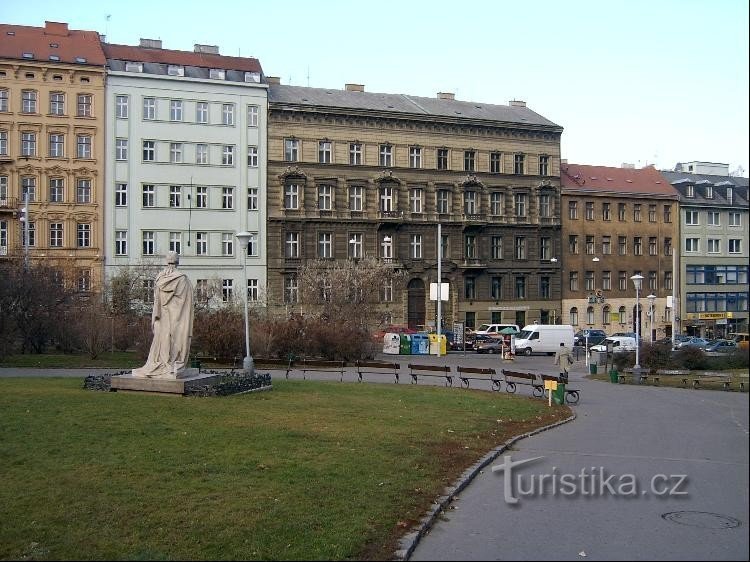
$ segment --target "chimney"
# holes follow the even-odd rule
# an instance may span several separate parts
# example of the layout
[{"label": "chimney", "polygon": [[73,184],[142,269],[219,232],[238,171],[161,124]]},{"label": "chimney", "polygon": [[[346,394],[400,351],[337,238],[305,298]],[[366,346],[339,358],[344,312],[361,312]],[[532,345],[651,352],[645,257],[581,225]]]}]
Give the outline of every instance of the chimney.
[{"label": "chimney", "polygon": [[45,29],[44,33],[47,35],[62,36],[68,36],[69,34],[68,23],[58,22],[45,21]]},{"label": "chimney", "polygon": [[141,38],[139,46],[143,48],[162,49],[162,41],[157,39],[149,39]]},{"label": "chimney", "polygon": [[194,44],[194,52],[199,53],[212,54],[219,55],[219,47],[215,45]]},{"label": "chimney", "polygon": [[99,39],[101,43],[106,43],[106,35],[100,33],[99,35]]},{"label": "chimney", "polygon": [[437,95],[437,99],[444,100],[455,100],[455,95],[454,93],[442,92],[438,92]]},{"label": "chimney", "polygon": [[348,83],[350,84],[345,84],[345,89],[346,91],[357,92],[364,92],[364,85],[360,84],[354,84]]},{"label": "chimney", "polygon": [[508,105],[515,107],[526,107],[526,102],[521,100],[510,100]]},{"label": "chimney", "polygon": [[566,157],[565,159],[561,159],[561,165],[567,165],[568,163],[568,161]]},{"label": "chimney", "polygon": [[280,79],[280,77],[271,76],[267,76],[266,78],[267,84],[272,85],[279,85],[281,84]]}]

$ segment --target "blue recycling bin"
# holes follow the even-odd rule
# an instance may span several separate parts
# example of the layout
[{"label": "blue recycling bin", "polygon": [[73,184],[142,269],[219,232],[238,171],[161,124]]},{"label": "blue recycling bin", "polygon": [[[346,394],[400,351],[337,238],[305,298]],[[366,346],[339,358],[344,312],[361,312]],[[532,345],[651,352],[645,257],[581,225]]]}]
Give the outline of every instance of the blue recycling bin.
[{"label": "blue recycling bin", "polygon": [[412,347],[411,351],[412,355],[429,355],[429,339],[428,334],[424,333],[416,333],[411,336],[412,343]]}]

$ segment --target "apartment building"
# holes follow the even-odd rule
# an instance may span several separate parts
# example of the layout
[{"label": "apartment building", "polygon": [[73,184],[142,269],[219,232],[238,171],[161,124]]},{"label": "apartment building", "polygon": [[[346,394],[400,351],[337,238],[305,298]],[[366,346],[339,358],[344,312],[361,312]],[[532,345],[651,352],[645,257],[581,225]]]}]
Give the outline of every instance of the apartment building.
[{"label": "apartment building", "polygon": [[728,165],[702,162],[679,163],[673,171],[661,171],[679,194],[679,237],[680,241],[679,294],[679,325],[682,332],[703,337],[723,337],[735,332],[748,332],[748,225],[750,221],[748,214],[748,178],[729,176]]},{"label": "apartment building", "polygon": [[[563,321],[576,327],[601,329],[610,334],[618,332],[639,332],[645,342],[672,335],[674,312],[674,270],[675,248],[678,238],[677,194],[665,177],[652,167],[637,169],[629,167],[618,168],[564,163],[561,168],[563,218],[562,223],[562,267],[561,272]],[[635,274],[643,277],[638,299],[632,279]]]},{"label": "apartment building", "polygon": [[421,328],[435,325],[437,303],[429,300],[429,284],[437,281],[438,249],[437,231],[441,225],[442,281],[449,284],[449,300],[442,306],[445,325],[462,320],[469,328],[483,322],[525,324],[533,321],[550,322],[560,315],[559,265],[551,259],[559,253],[560,212],[559,181],[561,127],[528,108],[522,100],[499,105],[456,100],[452,93],[440,93],[434,98],[366,92],[363,85],[347,84],[344,90],[286,86],[269,77],[268,212],[268,281],[270,302],[293,309],[299,305],[298,268],[311,259],[345,260],[372,255],[407,273],[406,289],[398,294],[385,286],[380,299],[392,312],[382,320]]},{"label": "apartment building", "polygon": [[[103,44],[107,68],[106,194],[104,198],[106,275],[115,275],[121,268],[154,264],[161,267],[168,250],[180,253],[180,268],[190,277],[199,300],[229,301],[241,295],[246,278],[250,300],[262,300],[266,283],[265,231],[267,90],[260,63],[254,58],[222,56],[217,46],[195,44],[193,52],[165,49],[159,40],[141,39],[139,46]],[[252,234],[246,254],[235,235],[244,230]],[[151,295],[152,276],[144,279],[144,299]]]},{"label": "apartment building", "polygon": [[62,280],[84,292],[94,289],[100,284],[103,249],[102,215],[104,196],[104,164],[105,60],[97,32],[69,29],[67,23],[48,22],[42,27],[0,24],[0,259],[25,256],[30,260],[41,260],[59,270]]}]

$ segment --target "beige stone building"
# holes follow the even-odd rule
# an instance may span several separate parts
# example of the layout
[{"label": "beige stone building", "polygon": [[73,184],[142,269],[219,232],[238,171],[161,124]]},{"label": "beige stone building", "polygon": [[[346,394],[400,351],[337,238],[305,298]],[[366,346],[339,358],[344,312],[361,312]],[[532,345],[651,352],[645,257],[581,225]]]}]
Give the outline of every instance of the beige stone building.
[{"label": "beige stone building", "polygon": [[385,313],[383,321],[423,328],[435,326],[436,306],[429,298],[429,283],[437,281],[437,224],[442,228],[442,277],[449,285],[449,300],[442,309],[446,329],[459,320],[472,327],[484,322],[528,323],[553,321],[560,315],[559,265],[551,259],[560,253],[560,139],[562,128],[526,107],[524,102],[496,105],[455,100],[453,94],[441,93],[434,98],[366,92],[362,85],[348,84],[344,90],[284,86],[272,79],[269,89],[268,162],[268,285],[270,302],[293,308],[300,303],[296,268],[311,259],[341,260],[373,255],[407,272],[406,289],[397,295],[384,286],[382,296]]},{"label": "beige stone building", "polygon": [[[47,22],[43,28],[0,24],[0,259],[27,254],[30,260],[43,260],[59,269],[69,282],[84,292],[95,288],[101,276],[103,179],[105,60],[97,32],[71,30],[66,23]],[[22,211],[26,192],[29,196],[29,208]],[[24,213],[28,219],[28,230],[22,228]]]},{"label": "beige stone building", "polygon": [[[561,271],[563,322],[571,324],[578,329],[602,329],[608,334],[636,331],[636,319],[640,319],[639,331],[644,342],[665,337],[672,333],[674,282],[674,261],[678,238],[677,193],[663,176],[651,166],[641,169],[593,166],[562,163],[561,172],[562,194],[562,238]],[[638,300],[632,277],[637,274],[644,276]],[[649,295],[653,295],[653,335],[649,315]],[[640,315],[636,314],[636,299],[640,305]]]}]

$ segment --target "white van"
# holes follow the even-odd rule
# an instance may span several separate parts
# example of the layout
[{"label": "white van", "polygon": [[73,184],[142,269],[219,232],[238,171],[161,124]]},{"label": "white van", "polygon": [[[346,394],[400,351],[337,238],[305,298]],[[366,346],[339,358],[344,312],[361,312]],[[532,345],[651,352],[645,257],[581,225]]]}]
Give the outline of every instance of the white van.
[{"label": "white van", "polygon": [[474,334],[485,335],[496,337],[501,336],[500,332],[504,329],[510,327],[514,329],[517,334],[520,330],[518,326],[514,324],[481,324]]},{"label": "white van", "polygon": [[591,351],[603,352],[607,352],[607,346],[610,345],[613,353],[627,352],[636,350],[636,338],[625,336],[609,336],[602,343],[591,347]]},{"label": "white van", "polygon": [[555,325],[534,324],[525,326],[521,332],[515,336],[515,346],[517,355],[523,354],[530,355],[533,353],[540,353],[555,354],[559,349],[562,342],[572,351],[573,346],[574,330],[572,325]]}]

